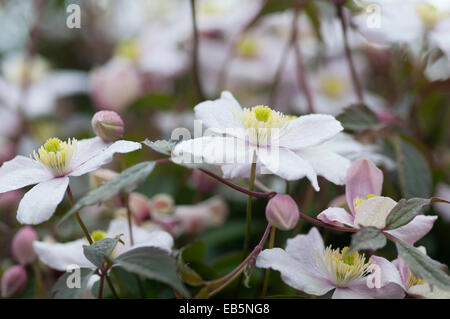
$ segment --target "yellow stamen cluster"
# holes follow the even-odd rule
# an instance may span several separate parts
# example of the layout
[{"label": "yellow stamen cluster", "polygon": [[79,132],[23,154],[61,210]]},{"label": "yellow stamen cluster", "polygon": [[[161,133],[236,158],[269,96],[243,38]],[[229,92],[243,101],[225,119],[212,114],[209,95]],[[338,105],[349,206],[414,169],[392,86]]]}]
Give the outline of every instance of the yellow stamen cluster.
[{"label": "yellow stamen cluster", "polygon": [[375,197],[375,195],[374,194],[370,194],[366,196],[366,199],[364,199],[357,197],[353,200],[353,206],[355,211],[357,211],[357,210],[362,203],[371,198]]},{"label": "yellow stamen cluster", "polygon": [[326,249],[320,252],[317,260],[319,268],[325,271],[329,276],[329,278],[333,283],[339,287],[345,287],[355,280],[362,278],[369,273],[370,262],[366,262],[364,254],[360,255],[358,252],[354,252],[347,254],[349,248],[345,246],[342,250],[336,249],[332,249],[330,245]]},{"label": "yellow stamen cluster", "polygon": [[37,152],[35,150],[33,153],[33,158],[46,166],[51,169],[51,170],[55,176],[62,176],[66,174],[70,168],[71,160],[75,151],[77,147],[77,139],[69,139],[68,141],[64,142],[57,138],[51,138],[46,141],[44,145],[39,148]]},{"label": "yellow stamen cluster", "polygon": [[108,237],[106,233],[105,232],[100,230],[96,230],[91,233],[91,237],[94,242],[97,242]]},{"label": "yellow stamen cluster", "polygon": [[256,57],[260,51],[260,47],[257,41],[256,40],[249,37],[244,37],[237,43],[236,50],[240,57],[251,59]]},{"label": "yellow stamen cluster", "polygon": [[335,76],[328,76],[321,79],[320,84],[320,88],[321,92],[330,98],[338,98],[342,96],[345,92],[347,89],[346,84],[339,77]]},{"label": "yellow stamen cluster", "polygon": [[437,8],[433,5],[431,4],[418,4],[416,7],[416,11],[420,18],[421,18],[425,25],[431,27],[435,25],[442,20],[449,16],[449,12],[444,11]]},{"label": "yellow stamen cluster", "polygon": [[[273,110],[267,106],[259,105],[250,108],[246,108],[241,112],[236,115],[237,119],[243,124],[244,128],[248,129],[249,142],[255,145],[263,146],[268,144],[271,134],[281,134],[284,132],[280,131],[285,129],[290,121],[296,118],[295,116],[289,116],[277,111]],[[279,131],[271,131],[274,129],[279,129]]]},{"label": "yellow stamen cluster", "polygon": [[412,286],[421,285],[426,283],[425,280],[418,278],[408,269],[409,277],[408,275],[408,280],[406,284],[407,288],[411,288]]},{"label": "yellow stamen cluster", "polygon": [[137,61],[138,57],[139,59],[140,51],[139,45],[136,41],[130,40],[126,40],[128,41],[123,41],[117,46],[116,51],[116,55],[127,58],[133,61]]}]

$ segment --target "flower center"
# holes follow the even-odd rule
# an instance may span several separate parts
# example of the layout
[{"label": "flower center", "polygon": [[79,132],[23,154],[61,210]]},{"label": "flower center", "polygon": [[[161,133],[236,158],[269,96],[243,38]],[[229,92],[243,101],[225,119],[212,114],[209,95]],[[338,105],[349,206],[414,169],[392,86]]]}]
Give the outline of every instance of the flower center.
[{"label": "flower center", "polygon": [[362,203],[371,198],[375,197],[375,195],[374,194],[370,194],[366,196],[366,199],[363,199],[359,197],[356,197],[353,201],[353,206],[355,211],[357,211],[357,210]]},{"label": "flower center", "polygon": [[419,4],[417,5],[416,6],[416,11],[419,16],[422,20],[425,25],[429,27],[432,27],[442,20],[449,16],[448,12],[446,12],[435,7],[434,5],[430,4]]},{"label": "flower center", "polygon": [[237,43],[236,50],[239,56],[243,58],[249,59],[254,58],[257,56],[260,51],[260,47],[258,42],[254,39],[250,37],[246,36],[245,36]]},{"label": "flower center", "polygon": [[338,98],[342,96],[346,91],[347,89],[345,83],[339,77],[335,76],[328,76],[324,78],[323,78],[320,83],[320,88],[323,93],[327,96],[331,98]]},{"label": "flower center", "polygon": [[418,278],[408,269],[409,276],[406,285],[408,289],[412,287],[412,286],[425,284],[426,283],[425,280]]},{"label": "flower center", "polygon": [[349,247],[344,247],[341,251],[338,249],[332,249],[330,245],[326,249],[319,253],[319,257],[317,260],[318,266],[328,274],[330,280],[339,287],[345,287],[355,280],[363,277],[370,272],[369,271],[370,262],[366,262],[364,254],[360,255],[357,251],[347,254]]},{"label": "flower center", "polygon": [[51,138],[46,141],[44,145],[39,148],[37,152],[33,150],[33,156],[34,160],[38,161],[50,168],[55,176],[62,176],[66,174],[70,168],[71,160],[75,151],[77,147],[77,139],[68,139],[66,143],[57,138]]},{"label": "flower center", "polygon": [[94,242],[97,242],[108,237],[106,233],[105,232],[100,230],[96,230],[91,233],[91,237]]},{"label": "flower center", "polygon": [[135,41],[131,40],[128,40],[120,42],[116,49],[116,55],[122,57],[129,59],[133,61],[137,61],[139,57],[140,53],[139,44]]},{"label": "flower center", "polygon": [[255,145],[264,146],[269,145],[270,139],[273,138],[279,138],[280,135],[287,126],[290,120],[296,119],[296,116],[290,116],[273,110],[267,106],[258,105],[251,108],[244,108],[242,112],[238,113],[237,120],[241,122],[248,133],[250,143]]},{"label": "flower center", "polygon": [[3,66],[3,70],[5,77],[9,82],[20,85],[25,84],[31,84],[37,82],[46,76],[49,70],[49,66],[47,61],[40,57],[29,58],[24,55],[19,55],[10,58],[5,61]]}]

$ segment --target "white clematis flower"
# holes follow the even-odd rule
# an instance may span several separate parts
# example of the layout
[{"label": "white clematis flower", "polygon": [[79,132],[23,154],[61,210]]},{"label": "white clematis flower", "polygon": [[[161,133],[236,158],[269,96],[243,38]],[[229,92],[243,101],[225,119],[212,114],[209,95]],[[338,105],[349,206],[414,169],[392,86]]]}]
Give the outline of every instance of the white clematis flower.
[{"label": "white clematis flower", "polygon": [[[266,106],[259,105],[252,108],[242,108],[229,91],[224,91],[218,100],[201,102],[195,108],[195,115],[208,129],[209,135],[181,142],[173,149],[173,161],[186,163],[199,162],[205,162],[209,164],[225,165],[226,169],[249,172],[254,156],[261,172],[275,174],[287,180],[296,180],[306,176],[317,191],[319,190],[317,175],[320,174],[338,184],[343,184],[345,177],[345,173],[351,162],[335,153],[315,148],[334,137],[343,130],[342,126],[333,116],[320,114],[307,115],[296,118],[273,110]],[[339,160],[327,163],[320,158],[334,158]]]},{"label": "white clematis flower", "polygon": [[80,176],[95,170],[108,163],[113,159],[114,153],[127,153],[142,148],[140,143],[122,140],[111,143],[104,142],[98,137],[78,141],[72,138],[64,142],[56,138],[50,138],[46,143],[33,153],[33,157],[17,156],[13,159],[4,163],[0,168],[0,194],[13,190],[19,189],[29,185],[38,184],[25,194],[18,207],[17,218],[21,224],[39,224],[49,219],[62,199],[69,184],[69,176]]},{"label": "white clematis flower", "polygon": [[[126,219],[116,219],[111,222],[107,232],[98,231],[94,231],[91,236],[95,242],[108,237],[112,238],[118,235],[122,234],[121,239],[125,244],[119,243],[113,251],[114,258],[129,250],[140,247],[154,247],[159,248],[170,253],[174,242],[172,236],[168,233],[161,230],[149,231],[137,226],[133,225],[133,233],[134,245],[130,246],[128,224]],[[64,243],[56,243],[41,241],[34,241],[33,246],[36,253],[42,262],[52,268],[61,271],[66,271],[69,265],[77,264],[81,267],[85,267],[95,269],[96,267],[84,256],[83,249],[83,245],[89,245],[85,238],[80,239]]]}]

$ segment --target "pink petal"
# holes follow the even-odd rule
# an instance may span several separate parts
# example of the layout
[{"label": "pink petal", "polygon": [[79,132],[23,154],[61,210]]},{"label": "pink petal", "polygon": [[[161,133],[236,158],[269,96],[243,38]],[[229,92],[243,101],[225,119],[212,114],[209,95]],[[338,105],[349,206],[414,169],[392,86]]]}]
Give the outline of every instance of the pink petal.
[{"label": "pink petal", "polygon": [[405,225],[396,229],[387,231],[386,232],[412,245],[428,233],[432,228],[438,216],[431,216],[417,215],[412,221]]},{"label": "pink petal", "polygon": [[354,162],[347,171],[346,184],[346,196],[348,205],[352,213],[355,214],[353,202],[356,198],[366,199],[367,195],[372,194],[377,196],[381,194],[383,179],[383,172],[374,165],[370,160],[364,159],[359,159]]},{"label": "pink petal", "polygon": [[316,218],[328,224],[342,227],[343,226],[347,226],[354,227],[354,217],[344,209],[343,208],[335,207],[330,207],[320,213]]},{"label": "pink petal", "polygon": [[38,224],[48,220],[54,213],[57,207],[62,200],[66,191],[69,181],[69,177],[63,177],[59,178],[55,178],[45,182],[40,183],[35,186],[25,194],[18,207],[17,218],[20,223],[25,224]]}]

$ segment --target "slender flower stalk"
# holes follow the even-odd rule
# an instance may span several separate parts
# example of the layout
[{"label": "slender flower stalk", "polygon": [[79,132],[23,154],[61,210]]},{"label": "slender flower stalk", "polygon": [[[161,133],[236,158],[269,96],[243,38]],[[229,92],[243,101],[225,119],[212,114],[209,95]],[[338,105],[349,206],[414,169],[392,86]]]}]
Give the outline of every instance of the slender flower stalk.
[{"label": "slender flower stalk", "polygon": [[[268,287],[268,284],[270,276],[270,268],[267,268],[265,272],[264,280],[263,285],[261,296],[262,299],[264,299],[266,295]],[[276,234],[276,228],[274,227],[272,227],[269,240],[268,249],[270,249],[274,247]]]},{"label": "slender flower stalk", "polygon": [[36,288],[39,296],[43,298],[46,298],[47,296],[43,282],[42,275],[40,268],[39,269],[38,259],[36,259],[32,264],[32,266],[34,274]]},{"label": "slender flower stalk", "polygon": [[344,14],[342,5],[337,3],[336,6],[337,14],[341,22],[342,30],[343,34],[344,48],[347,61],[352,80],[355,92],[360,102],[363,103],[364,101],[362,90],[362,87],[359,80],[354,63],[349,44],[348,39],[348,27],[346,19]]},{"label": "slender flower stalk", "polygon": [[[251,230],[251,225],[252,203],[252,196],[250,195],[249,194],[247,202],[246,221],[246,229],[243,248],[243,256],[247,255],[250,240]],[[253,162],[251,167],[251,171],[250,180],[249,190],[252,191],[254,190],[255,179],[256,173],[256,153],[254,153],[253,158]]]},{"label": "slender flower stalk", "polygon": [[[83,222],[80,216],[78,210],[75,214],[76,219],[82,229],[84,234],[90,245],[92,245],[94,242],[87,228]],[[76,204],[75,203],[72,192],[70,186],[68,186],[67,189],[67,194],[72,207]]]},{"label": "slender flower stalk", "polygon": [[199,76],[199,66],[198,57],[199,39],[197,26],[196,13],[196,0],[190,0],[191,8],[192,19],[193,35],[193,40],[192,63],[192,67],[193,81],[198,100],[202,102],[205,98],[201,83]]}]

